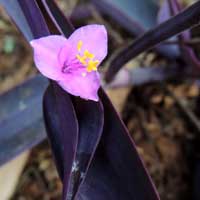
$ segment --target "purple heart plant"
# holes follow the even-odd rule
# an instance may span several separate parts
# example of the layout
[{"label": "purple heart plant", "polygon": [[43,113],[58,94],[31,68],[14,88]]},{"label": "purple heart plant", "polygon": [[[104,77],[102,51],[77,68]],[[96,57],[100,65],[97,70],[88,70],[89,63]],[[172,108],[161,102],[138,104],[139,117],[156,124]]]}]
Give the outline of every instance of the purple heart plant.
[{"label": "purple heart plant", "polygon": [[[33,49],[33,54],[36,67],[48,80],[48,86],[46,90],[41,92],[41,85],[35,84],[38,77],[33,80],[33,85],[39,87],[35,92],[40,92],[44,99],[40,103],[47,135],[50,143],[57,170],[63,185],[62,200],[159,200],[158,194],[138,153],[135,145],[127,130],[106,94],[100,86],[100,76],[98,68],[107,55],[108,47],[107,31],[104,25],[88,25],[81,27],[74,31],[74,27],[61,11],[53,0],[0,0],[0,4],[4,7]],[[141,53],[174,36],[181,44],[191,35],[180,33],[198,24],[200,20],[200,0],[184,10],[180,10],[178,5],[172,1],[167,1],[171,7],[171,14],[165,13],[161,16],[176,15],[166,21],[160,20],[161,24],[157,25],[158,5],[152,0],[118,0],[114,1],[92,0],[90,4],[96,5],[100,13],[111,16],[119,26],[129,32],[131,36],[135,34],[137,38],[112,59],[104,78],[107,82],[111,81],[124,64]],[[120,83],[131,84],[141,84],[153,81],[162,81],[167,78],[179,75],[178,77],[190,77],[199,74],[198,66],[199,62],[197,56],[194,63],[194,51],[183,45],[178,45],[182,51],[161,45],[152,50],[175,62],[177,58],[184,63],[183,57],[187,56],[190,64],[193,68],[188,67],[180,70],[178,65],[168,67],[144,68],[123,72],[115,86]],[[14,114],[9,119],[19,115],[21,119],[30,122],[35,112],[36,103],[26,104],[30,106],[25,110],[19,111],[18,115]],[[10,159],[37,142],[29,141],[28,145],[20,146],[20,151],[14,145],[12,154],[4,154],[3,159],[0,155],[0,163]],[[77,16],[74,10],[73,16],[83,19],[92,13],[84,7],[83,12],[79,8]],[[0,129],[7,133],[6,128],[0,119]],[[15,127],[19,131],[19,124],[12,124],[10,131]],[[131,6],[136,4],[140,9],[133,11]],[[14,138],[18,138],[20,133],[10,134]],[[33,98],[29,98],[29,102],[37,101]],[[22,137],[28,140],[35,137]],[[169,9],[162,9],[164,13]],[[31,127],[37,125],[31,123]],[[1,138],[5,134],[0,134]],[[16,120],[10,120],[12,123]],[[120,5],[120,9],[116,8]]]}]

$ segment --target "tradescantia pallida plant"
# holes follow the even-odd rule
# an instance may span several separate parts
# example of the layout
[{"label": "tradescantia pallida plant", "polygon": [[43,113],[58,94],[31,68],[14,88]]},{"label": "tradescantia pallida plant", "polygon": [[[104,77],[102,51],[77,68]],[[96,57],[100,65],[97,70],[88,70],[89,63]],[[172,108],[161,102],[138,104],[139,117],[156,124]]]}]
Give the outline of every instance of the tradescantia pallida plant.
[{"label": "tradescantia pallida plant", "polygon": [[[59,9],[53,0],[0,0],[0,2],[7,11],[32,47],[35,64],[39,71],[49,79],[49,85],[44,94],[43,103],[43,114],[47,133],[51,146],[58,172],[63,184],[62,200],[81,199],[87,200],[91,199],[104,200],[110,199],[129,200],[158,200],[159,198],[152,182],[146,171],[138,154],[134,143],[130,137],[124,125],[100,85],[100,81],[98,67],[107,54],[107,35],[105,27],[101,25],[88,25],[75,30],[72,25]],[[129,47],[122,52],[122,56],[118,58],[120,62],[113,70],[108,71],[107,77],[112,76],[119,68],[121,63],[125,63],[129,59],[158,43],[186,29],[191,27],[199,21],[199,9],[200,3],[198,2],[182,13],[153,29],[145,34]],[[149,41],[149,36],[154,39]]]}]

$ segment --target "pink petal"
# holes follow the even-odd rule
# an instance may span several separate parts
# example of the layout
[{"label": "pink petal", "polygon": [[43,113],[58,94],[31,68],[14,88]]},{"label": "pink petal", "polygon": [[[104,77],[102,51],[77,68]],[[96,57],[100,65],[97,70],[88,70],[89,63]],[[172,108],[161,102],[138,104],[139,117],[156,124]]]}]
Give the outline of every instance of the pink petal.
[{"label": "pink petal", "polygon": [[104,26],[102,25],[98,25],[94,24],[96,25],[87,25],[77,29],[68,39],[69,42],[71,46],[77,50],[77,45],[79,41],[82,41],[83,44],[81,50],[82,53],[86,50],[95,55],[95,61],[96,59],[100,62],[106,57],[107,53],[107,32]]},{"label": "pink petal", "polygon": [[61,65],[63,65],[66,61],[69,65],[70,64],[72,64],[72,66],[74,61],[78,62],[76,61],[76,57],[77,51],[76,52],[75,48],[73,48],[69,42],[66,43],[68,44],[62,47],[60,53],[59,51],[59,56],[58,58]]},{"label": "pink petal", "polygon": [[67,39],[62,36],[56,35],[52,35],[50,36],[44,37],[37,39],[31,41],[30,43],[34,50],[34,59],[36,66],[41,73],[45,76],[51,79],[55,80],[59,80],[64,79],[65,75],[62,71],[63,63],[59,61],[61,60],[59,58],[59,54],[61,50],[65,45],[65,47],[69,46]]},{"label": "pink petal", "polygon": [[88,72],[86,76],[82,76],[81,71],[75,73],[77,74],[66,74],[66,79],[58,82],[59,85],[65,90],[71,94],[75,96],[80,96],[80,97],[85,99],[90,100],[98,101],[98,95],[97,93],[100,86],[100,78],[98,72],[93,72],[89,73]]}]

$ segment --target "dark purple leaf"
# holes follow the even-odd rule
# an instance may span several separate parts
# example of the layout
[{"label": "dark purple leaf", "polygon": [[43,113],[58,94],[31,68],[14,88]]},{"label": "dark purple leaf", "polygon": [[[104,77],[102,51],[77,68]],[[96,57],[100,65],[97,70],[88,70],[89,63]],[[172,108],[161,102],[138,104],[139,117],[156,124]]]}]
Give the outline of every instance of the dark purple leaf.
[{"label": "dark purple leaf", "polygon": [[14,0],[16,1],[10,0],[0,0],[0,4],[2,4],[5,8],[8,13],[12,18],[13,20],[17,25],[20,30],[28,41],[32,40],[33,38],[37,38],[43,36],[50,34],[49,33],[45,22],[35,1],[33,0]]},{"label": "dark purple leaf", "polygon": [[8,13],[14,20],[14,21],[18,27],[21,27],[20,31],[23,33],[27,40],[29,40],[33,39],[33,35],[27,21],[21,8],[18,2],[18,1],[13,2],[13,0],[0,0],[0,5],[1,5],[5,8]]},{"label": "dark purple leaf", "polygon": [[154,0],[139,0],[141,1],[135,0],[92,0],[92,1],[101,12],[111,16],[113,19],[117,21],[120,25],[126,29],[131,33],[135,35],[136,34],[137,35],[142,33],[146,30],[155,26],[156,22],[156,18],[158,7]]},{"label": "dark purple leaf", "polygon": [[149,49],[163,41],[181,32],[198,24],[200,20],[200,1],[198,1],[177,15],[164,22],[147,32],[142,36],[140,37],[125,49],[116,56],[113,60],[109,66],[113,66],[108,69],[105,79],[107,81],[111,81],[116,73],[117,73],[124,64],[141,53]]},{"label": "dark purple leaf", "polygon": [[27,20],[30,28],[33,34],[35,40],[35,38],[37,38],[49,35],[49,31],[47,27],[46,23],[41,13],[37,4],[34,0],[30,1],[31,0],[18,0],[20,5]]},{"label": "dark purple leaf", "polygon": [[19,154],[23,151],[29,149],[40,142],[46,137],[43,123],[42,114],[42,99],[43,93],[48,84],[48,80],[40,76],[36,76],[27,81],[13,89],[5,93],[0,96],[0,158],[0,166]]},{"label": "dark purple leaf", "polygon": [[[56,84],[57,83],[52,82],[49,87],[45,93],[43,106],[44,110],[44,116],[47,133],[51,144],[58,171],[61,178],[63,180],[67,179],[68,181],[70,175],[73,161],[75,157],[78,139],[78,124],[73,106],[69,95]],[[68,182],[66,182],[66,187],[67,189]]]},{"label": "dark purple leaf", "polygon": [[[50,141],[56,164],[60,177],[63,182],[63,199],[67,194],[71,195],[71,185],[74,184],[71,180],[71,172],[72,168],[75,158],[77,149],[78,137],[78,123],[71,99],[70,95],[65,91],[62,90],[56,83],[52,81],[51,84],[45,94],[43,103],[45,123],[48,135]],[[57,4],[53,3],[54,8],[55,8],[54,12],[50,12],[53,8],[51,2],[47,4],[47,1],[38,2],[41,9],[46,18],[48,18],[48,23],[49,27],[57,26],[54,30],[58,34],[61,30],[60,25],[57,21],[57,18],[59,18],[59,22],[63,22],[63,15],[56,5]],[[73,30],[70,24],[64,19],[66,23],[67,31],[68,36]]]},{"label": "dark purple leaf", "polygon": [[[74,165],[78,164],[79,168],[79,171],[72,171],[71,175],[67,174],[64,178],[63,195],[63,199],[70,198],[75,194],[83,178],[82,176],[86,173],[90,162],[96,149],[99,140],[102,132],[103,122],[103,108],[101,103],[97,103],[90,101],[85,101],[78,98],[74,98],[74,103],[78,120],[79,127],[78,134],[78,143],[76,156],[73,161],[71,159],[69,167],[71,171],[72,164]],[[60,11],[61,10],[57,9],[51,12],[49,8],[48,13],[49,13],[53,23],[57,22],[56,23],[58,30],[60,30],[60,26],[64,28],[64,33],[67,37],[72,31],[72,27],[68,23],[66,19]],[[70,154],[69,151],[65,151],[63,156],[66,157]],[[62,141],[64,145],[69,145],[63,139]],[[47,9],[47,1],[43,1],[43,2]],[[68,141],[73,141],[77,138],[70,139],[68,138]],[[54,154],[56,151],[57,144],[54,148]],[[55,135],[55,133],[51,133],[50,136],[51,137]],[[52,98],[46,97],[47,101]],[[68,133],[69,137],[71,134],[74,135],[73,133]],[[48,6],[51,5],[48,0]],[[46,104],[44,100],[44,109]],[[62,161],[57,161],[58,164]],[[47,114],[47,111],[43,112]],[[54,141],[53,137],[51,140]],[[60,152],[61,155],[57,157],[62,157]],[[50,120],[50,124],[52,123]],[[52,128],[48,129],[51,130]],[[57,128],[54,129],[57,130]],[[62,173],[61,176],[62,178]]]},{"label": "dark purple leaf", "polygon": [[[80,161],[76,157],[77,146],[80,139],[80,130],[76,116],[74,111],[72,111],[73,107],[71,100],[69,95],[59,87],[56,83],[52,82],[51,86],[47,91],[44,97],[44,112],[45,122],[52,148],[58,171],[62,181],[63,181],[63,199],[71,199],[77,190],[79,185],[80,179],[77,175],[73,170],[75,164]],[[44,6],[43,14],[48,15],[49,21],[50,26],[55,25],[58,31],[64,30],[66,36],[69,36],[73,29],[73,28],[61,12],[60,10],[54,2],[42,1],[43,4],[44,5],[39,4],[41,9],[43,5]],[[55,104],[58,109],[51,112],[51,109]],[[61,131],[61,122],[64,121],[65,124]],[[64,109],[62,110],[65,106],[66,110]],[[57,116],[54,114],[57,113]]]},{"label": "dark purple leaf", "polygon": [[84,179],[87,173],[88,168],[91,161],[95,152],[100,139],[102,134],[103,128],[104,115],[103,108],[101,102],[85,101],[78,98],[76,98],[74,104],[79,124],[79,137],[76,157],[74,162],[77,166],[77,170],[73,170],[71,177],[71,183],[73,183],[71,186],[71,192],[67,195],[71,194],[75,195],[77,191],[79,186]]},{"label": "dark purple leaf", "polygon": [[74,28],[71,23],[65,16],[61,11],[57,5],[56,5],[55,1],[49,0],[42,0],[43,5],[45,6],[46,10],[51,18],[54,24],[55,24],[59,31],[61,33],[67,37],[71,34],[74,29]]},{"label": "dark purple leaf", "polygon": [[[56,83],[52,82],[52,84],[47,91],[44,97],[44,113],[46,129],[52,146],[53,151],[59,174],[62,180],[68,180],[70,176],[72,164],[74,159],[76,149],[77,141],[77,136],[78,126],[76,120],[75,114],[73,115],[74,112],[70,97],[66,92],[62,91],[60,87],[58,87]],[[49,32],[46,25],[45,21],[43,21],[43,16],[41,15],[40,10],[35,1],[29,1],[23,0],[23,3],[21,0],[20,4],[22,8],[33,33],[34,37],[49,35]],[[65,188],[67,188],[69,181],[65,181]],[[68,130],[69,134],[65,134]],[[41,26],[37,27],[39,23]],[[50,23],[54,23],[50,21]]]},{"label": "dark purple leaf", "polygon": [[83,21],[90,17],[91,17],[92,13],[91,10],[91,6],[90,4],[86,4],[86,3],[82,5],[78,5],[77,8],[76,6],[70,15],[69,18],[72,23],[80,20]]},{"label": "dark purple leaf", "polygon": [[87,200],[93,199],[98,200],[107,200],[114,199],[124,200],[122,199],[131,200],[158,200],[159,198],[145,169],[136,150],[136,148],[128,133],[126,129],[104,92],[101,89],[101,98],[104,108],[105,115],[104,124],[104,128],[103,133],[100,144],[89,169],[85,180],[81,186],[78,194],[76,199]]},{"label": "dark purple leaf", "polygon": [[[57,164],[59,173],[62,179],[66,179],[65,177],[69,176],[71,169],[70,162],[67,161],[71,161],[71,165],[74,158],[76,146],[74,146],[77,141],[77,134],[71,134],[71,140],[69,140],[70,135],[64,135],[61,139],[59,134],[62,134],[64,130],[60,133],[60,129],[56,130],[57,120],[54,125],[52,121],[52,116],[51,109],[55,108],[58,113],[58,117],[60,118],[59,122],[62,122],[63,118],[69,117],[75,123],[76,120],[72,114],[73,113],[73,109],[71,101],[67,95],[69,95],[65,92],[61,92],[61,90],[59,87],[55,86],[48,95],[51,97],[47,98],[49,99],[44,101],[44,111],[46,125],[49,137],[51,141],[52,146]],[[45,22],[38,6],[34,1],[20,0],[20,4],[17,4],[20,8],[24,15],[24,17],[28,23],[32,32],[32,36],[35,38],[41,36],[48,35],[49,33]],[[63,111],[57,103],[59,101],[64,101]],[[62,157],[59,148],[63,148],[62,151],[67,152]],[[70,120],[69,122],[74,129],[78,129]],[[54,94],[59,95],[59,100],[53,98],[56,98]],[[12,17],[13,13],[12,10],[8,10],[11,12],[9,13]],[[23,26],[18,27],[23,30]],[[58,124],[59,128],[63,125]],[[46,101],[48,105],[45,105]],[[50,125],[52,125],[52,130],[50,126]],[[55,104],[50,104],[53,102]],[[61,163],[61,158],[63,159]],[[70,143],[72,146],[69,146]],[[55,83],[51,83],[55,85]]]}]

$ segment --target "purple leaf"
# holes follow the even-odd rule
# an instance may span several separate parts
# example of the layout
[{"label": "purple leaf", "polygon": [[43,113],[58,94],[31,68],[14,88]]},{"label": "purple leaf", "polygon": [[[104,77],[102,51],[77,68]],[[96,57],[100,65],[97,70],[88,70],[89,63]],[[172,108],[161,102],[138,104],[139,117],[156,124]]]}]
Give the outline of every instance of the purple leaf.
[{"label": "purple leaf", "polygon": [[[44,113],[45,117],[46,125],[48,133],[52,143],[52,147],[56,156],[56,160],[58,165],[58,170],[60,175],[62,179],[64,179],[63,174],[66,176],[64,177],[69,176],[71,168],[70,164],[68,165],[66,164],[66,160],[73,160],[72,157],[74,156],[75,152],[74,152],[76,148],[74,146],[74,149],[66,145],[68,144],[65,139],[68,135],[63,136],[62,140],[65,141],[62,146],[62,141],[58,142],[59,138],[60,140],[59,133],[60,130],[53,129],[57,124],[56,120],[54,125],[52,121],[52,129],[51,129],[49,129],[52,118],[51,117],[51,110],[49,107],[53,101],[55,108],[59,108],[56,112],[59,112],[58,116],[62,118],[64,118],[63,114],[62,109],[60,109],[59,105],[55,104],[58,102],[52,97],[51,97],[47,99],[49,100],[44,101],[44,105],[47,101],[47,103],[44,107],[46,113]],[[30,26],[30,29],[33,37],[36,38],[39,36],[44,36],[49,34],[45,21],[43,20],[43,16],[41,15],[40,10],[35,1],[20,0],[20,3],[15,2],[16,5],[20,8],[20,12],[22,12],[24,17],[23,19],[27,21],[28,26]],[[51,90],[51,94],[49,91],[49,96],[54,94],[55,93],[62,97],[59,98],[60,101],[66,101],[64,102],[65,108],[64,106],[65,113],[64,115],[68,113],[73,113],[73,108],[70,99],[65,96],[69,95],[67,93],[63,94],[60,88],[56,86]],[[64,162],[60,162],[62,157],[63,158],[61,155],[61,150],[57,152],[57,149],[61,148],[62,147],[70,154],[67,154],[68,157],[62,160]],[[16,17],[15,12],[14,10],[10,9],[9,5],[13,5],[9,3],[8,8],[9,14],[14,17]],[[76,144],[77,140],[74,138],[72,138],[71,145]],[[24,30],[23,24],[18,23],[20,29]],[[75,121],[73,117],[75,116],[71,115],[71,119],[75,122]],[[75,130],[78,127],[74,126]],[[32,37],[27,37],[28,39]],[[77,135],[75,133],[74,137]],[[15,18],[12,19],[15,20]],[[55,139],[58,138],[58,140]],[[70,151],[67,150],[70,149]],[[65,172],[66,169],[66,174]]]},{"label": "purple leaf", "polygon": [[[83,174],[86,174],[90,163],[96,148],[99,140],[101,136],[103,124],[103,110],[102,106],[100,102],[97,103],[89,101],[84,101],[78,98],[74,98],[74,102],[77,116],[78,116],[78,122],[79,126],[78,133],[78,140],[77,153],[73,160],[67,162],[71,164],[68,167],[68,172],[71,172],[71,174],[69,173],[63,177],[63,199],[70,198],[75,195],[81,182],[83,178]],[[63,26],[63,22],[66,27],[66,18],[62,19],[63,15],[54,12],[49,15],[53,23],[56,23],[58,30],[62,29],[57,26]],[[60,154],[54,157],[59,159],[57,162],[58,167],[62,170],[62,166],[59,166],[59,163],[62,163],[62,157],[61,153],[57,153]],[[71,141],[68,137],[68,141],[61,140],[60,142],[64,145],[68,145],[68,142],[77,140],[77,138],[74,138]],[[52,147],[54,143],[54,135],[57,133],[50,133],[50,139],[52,141]],[[66,157],[73,154],[74,152],[65,151],[63,156]],[[58,148],[58,144],[54,144],[54,153],[59,152]],[[67,33],[64,34],[69,37],[69,32],[72,32],[69,25]],[[72,170],[77,166],[81,168],[77,171]],[[46,102],[51,98],[46,96]],[[68,134],[69,138],[71,133],[73,138],[73,132]],[[48,104],[44,102],[44,108]],[[57,22],[55,16],[59,18]],[[47,113],[48,109],[43,113]],[[56,127],[55,130],[60,131]],[[52,123],[49,118],[49,123]],[[57,10],[59,13],[60,11],[58,8]],[[63,176],[60,172],[61,178]],[[47,11],[50,12],[50,10]]]},{"label": "purple leaf", "polygon": [[92,0],[92,1],[101,12],[111,16],[114,20],[116,20],[119,24],[130,32],[130,33],[138,35],[142,33],[146,30],[152,27],[156,24],[156,18],[158,7],[158,5],[152,0],[139,0],[141,1],[135,0]]},{"label": "purple leaf", "polygon": [[10,0],[0,0],[0,4],[2,4],[5,8],[8,13],[12,18],[13,20],[17,25],[20,30],[28,41],[39,37],[48,35],[49,33],[45,22],[35,1],[33,0],[14,0],[16,1]]},{"label": "purple leaf", "polygon": [[[69,179],[71,171],[73,160],[74,160],[77,146],[78,136],[78,124],[73,106],[69,95],[54,82],[53,81],[45,92],[43,105],[44,111],[44,116],[47,133],[50,140],[54,156],[59,174],[62,180]],[[66,181],[66,188],[68,184]]]},{"label": "purple leaf", "polygon": [[49,35],[49,31],[46,24],[44,19],[41,13],[37,4],[34,0],[30,1],[31,0],[18,0],[19,3],[28,22],[30,28],[33,34],[34,38],[35,39],[40,37]]},{"label": "purple leaf", "polygon": [[103,112],[103,107],[101,103],[102,102],[85,101],[81,99],[75,97],[74,101],[74,105],[76,112],[78,120],[79,128],[79,132],[77,150],[76,157],[74,161],[74,163],[76,166],[76,170],[72,171],[71,178],[70,183],[71,181],[71,191],[68,191],[68,195],[66,192],[64,195],[63,199],[66,199],[66,196],[70,197],[70,195],[74,196],[78,190],[80,185],[84,179],[86,177],[88,168],[95,152],[100,139],[102,134],[103,124],[104,119]]},{"label": "purple leaf", "polygon": [[113,60],[109,66],[113,66],[108,69],[105,79],[108,82],[112,80],[114,76],[126,62],[135,57],[141,53],[149,49],[163,41],[181,32],[198,24],[200,20],[200,1],[198,1],[177,15],[164,22],[147,32],[136,40],[130,45],[116,56]]},{"label": "purple leaf", "polygon": [[74,22],[74,23],[80,20],[83,21],[87,19],[92,16],[92,12],[91,9],[92,11],[91,4],[89,3],[83,3],[85,4],[77,5],[69,16],[69,18],[72,23]]},{"label": "purple leaf", "polygon": [[94,157],[85,180],[81,186],[76,199],[87,200],[93,199],[98,200],[106,200],[110,199],[115,200],[115,199],[124,200],[122,199],[130,200],[134,199],[147,200],[158,200],[159,198],[145,169],[136,150],[136,148],[119,117],[115,111],[109,100],[102,89],[100,96],[102,100],[104,108],[105,115],[104,128],[102,138]]},{"label": "purple leaf", "polygon": [[20,6],[18,2],[18,1],[13,2],[13,0],[0,0],[0,5],[2,5],[6,10],[11,17],[18,27],[21,27],[20,31],[23,33],[27,40],[29,40],[33,39],[33,35],[31,31],[30,27],[28,23]]},{"label": "purple leaf", "polygon": [[22,84],[1,95],[0,98],[0,160],[0,166],[6,162],[10,160],[22,152],[32,147],[40,142],[46,137],[45,132],[42,116],[42,99],[43,93],[45,89],[48,84],[47,80],[41,76],[37,76],[28,80]]},{"label": "purple leaf", "polygon": [[[105,146],[104,145],[106,155],[114,169],[115,172],[118,176],[122,183],[126,183],[126,188],[132,196],[136,199],[154,200],[159,199],[149,176],[144,167],[139,155],[136,150],[136,147],[119,116],[116,112],[110,101],[102,89],[100,96],[104,107],[105,115],[104,131],[103,132],[102,142]],[[143,192],[145,187],[145,193]],[[132,171],[134,168],[134,172]]]},{"label": "purple leaf", "polygon": [[59,31],[61,33],[67,37],[69,37],[74,29],[73,25],[71,23],[65,16],[61,11],[55,2],[56,1],[48,0],[42,0],[42,2],[44,6],[45,7],[47,12],[55,25]]}]

